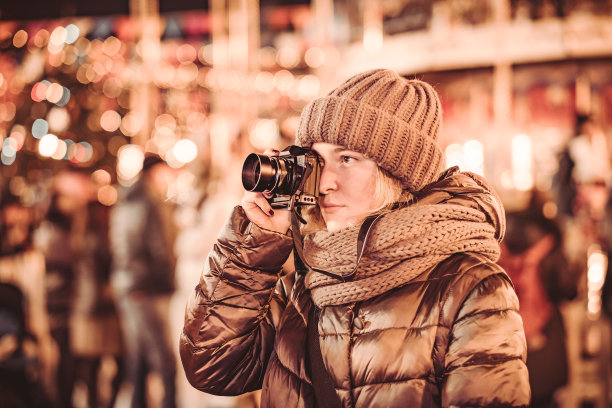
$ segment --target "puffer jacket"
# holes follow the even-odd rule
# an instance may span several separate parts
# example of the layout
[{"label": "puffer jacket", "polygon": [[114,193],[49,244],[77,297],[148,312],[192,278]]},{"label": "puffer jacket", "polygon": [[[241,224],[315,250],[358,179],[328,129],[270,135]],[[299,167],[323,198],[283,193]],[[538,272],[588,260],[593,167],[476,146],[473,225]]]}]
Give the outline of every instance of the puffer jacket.
[{"label": "puffer jacket", "polygon": [[[326,369],[330,374],[336,391],[344,407],[528,406],[530,397],[526,364],[526,346],[517,297],[506,273],[497,265],[475,254],[456,254],[407,284],[366,301],[322,308],[318,325],[321,352]],[[200,281],[187,304],[184,327],[180,341],[180,354],[187,378],[196,389],[219,395],[235,395],[262,388],[262,407],[315,407],[316,403],[307,366],[307,322],[312,303],[302,275],[292,274],[282,276],[282,266],[289,256],[293,245],[292,237],[265,230],[250,222],[240,207],[236,207],[210,254]]]}]

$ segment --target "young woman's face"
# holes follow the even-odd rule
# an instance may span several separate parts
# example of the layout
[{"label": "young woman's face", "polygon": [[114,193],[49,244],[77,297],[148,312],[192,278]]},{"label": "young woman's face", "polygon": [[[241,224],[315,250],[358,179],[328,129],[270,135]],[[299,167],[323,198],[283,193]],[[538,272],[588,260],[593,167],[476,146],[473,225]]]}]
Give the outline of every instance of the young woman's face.
[{"label": "young woman's face", "polygon": [[319,186],[320,196],[318,201],[323,218],[329,231],[335,231],[359,223],[374,209],[375,192],[377,176],[377,164],[360,153],[346,149],[342,146],[326,143],[315,143],[312,147],[319,155],[323,162],[322,172]]}]

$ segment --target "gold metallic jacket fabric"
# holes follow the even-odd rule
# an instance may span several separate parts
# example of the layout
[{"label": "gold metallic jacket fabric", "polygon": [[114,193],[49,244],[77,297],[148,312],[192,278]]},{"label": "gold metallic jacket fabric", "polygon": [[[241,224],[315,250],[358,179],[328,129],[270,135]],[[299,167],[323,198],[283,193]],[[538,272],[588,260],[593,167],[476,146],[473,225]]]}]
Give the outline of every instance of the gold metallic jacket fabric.
[{"label": "gold metallic jacket fabric", "polygon": [[[526,364],[526,345],[517,297],[506,273],[498,266],[476,255],[456,254],[407,284],[366,301],[323,309],[318,327],[322,357],[344,407],[414,407],[487,406],[504,407],[527,406],[530,398]],[[293,242],[291,237],[264,230],[249,222],[241,208],[237,206],[210,254],[200,280],[187,304],[184,328],[180,341],[180,353],[186,376],[193,386],[205,392],[220,395],[235,395],[262,388],[262,407],[316,407],[314,395],[307,369],[306,341],[307,319],[312,303],[301,275],[283,275],[281,268],[291,253]]]}]

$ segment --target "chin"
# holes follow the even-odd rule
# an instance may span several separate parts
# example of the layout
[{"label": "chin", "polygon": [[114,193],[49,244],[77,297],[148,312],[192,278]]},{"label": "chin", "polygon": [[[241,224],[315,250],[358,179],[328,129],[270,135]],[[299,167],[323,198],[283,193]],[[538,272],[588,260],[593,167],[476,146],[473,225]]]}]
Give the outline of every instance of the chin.
[{"label": "chin", "polygon": [[335,221],[329,220],[331,221],[326,222],[326,228],[329,232],[333,232],[341,230],[347,228],[351,227],[355,224],[353,222],[343,221]]},{"label": "chin", "polygon": [[331,221],[326,221],[326,227],[327,231],[332,232],[338,231],[338,230],[342,229],[342,227],[340,223],[336,221],[333,221],[329,220]]}]

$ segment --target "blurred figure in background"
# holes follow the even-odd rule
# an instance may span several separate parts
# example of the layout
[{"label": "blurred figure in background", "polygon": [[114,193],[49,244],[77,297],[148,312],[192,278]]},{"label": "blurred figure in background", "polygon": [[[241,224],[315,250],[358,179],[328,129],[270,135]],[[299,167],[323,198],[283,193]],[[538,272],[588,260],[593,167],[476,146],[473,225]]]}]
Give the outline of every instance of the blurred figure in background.
[{"label": "blurred figure in background", "polygon": [[502,253],[499,263],[507,271],[515,286],[520,303],[520,313],[523,320],[528,349],[527,363],[532,394],[531,407],[556,407],[554,393],[568,382],[568,366],[564,324],[559,308],[560,302],[573,299],[577,294],[579,269],[570,267],[564,254],[561,231],[556,222],[545,217],[535,203],[523,212],[508,213],[506,236],[502,244]]},{"label": "blurred figure in background", "polygon": [[553,184],[556,195],[558,211],[561,215],[570,217],[579,216],[597,219],[601,218],[606,199],[606,185],[610,176],[610,160],[606,138],[601,127],[592,116],[584,114],[577,114],[574,134],[560,154],[558,170],[554,177]]},{"label": "blurred figure in background", "polygon": [[[113,407],[122,377],[122,340],[119,319],[117,315],[113,294],[110,286],[111,258],[108,232],[110,208],[96,201],[88,203],[86,227],[82,237],[82,246],[78,257],[75,261],[75,295],[71,321],[71,344],[75,357],[76,369],[76,378],[81,380],[86,384],[88,406],[92,408]],[[101,395],[98,388],[103,357],[109,357],[115,364],[115,375],[110,379],[110,395]]]},{"label": "blurred figure in background", "polygon": [[602,288],[602,311],[608,319],[612,319],[612,190],[608,189],[608,200],[606,204],[604,216],[601,225],[603,246],[603,250],[606,252],[607,258],[607,268],[603,287]]},{"label": "blurred figure in background", "polygon": [[141,176],[137,182],[121,191],[119,199],[111,213],[111,247],[113,259],[112,285],[116,295],[125,341],[125,380],[132,394],[132,407],[145,407],[147,399],[147,377],[149,372],[157,374],[163,385],[162,408],[175,407],[175,392],[176,360],[172,344],[169,321],[169,300],[175,289],[174,273],[175,263],[173,246],[175,234],[172,211],[166,199],[169,184],[174,172],[159,156],[147,156],[144,161]]},{"label": "blurred figure in background", "polygon": [[47,396],[52,396],[54,389],[52,382],[54,373],[55,355],[54,345],[50,335],[49,324],[45,307],[45,267],[43,255],[32,246],[33,215],[30,209],[23,206],[17,197],[6,191],[0,195],[0,405],[15,407],[33,407],[48,406]]},{"label": "blurred figure in background", "polygon": [[59,359],[55,377],[58,399],[58,406],[62,408],[72,407],[72,395],[74,387],[75,362],[71,345],[70,320],[74,298],[74,267],[82,242],[81,238],[85,220],[85,206],[90,197],[89,182],[88,175],[68,168],[57,174],[54,179],[53,194],[49,208],[44,218],[35,232],[35,245],[44,254],[46,269],[45,285],[46,289],[46,307],[50,322],[51,334],[57,346]]}]

